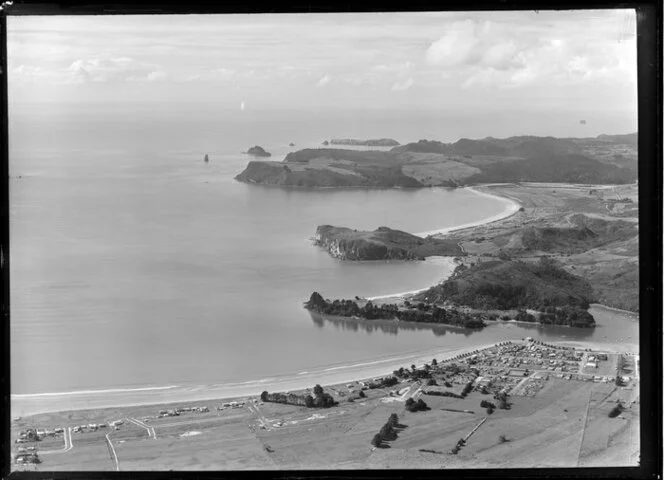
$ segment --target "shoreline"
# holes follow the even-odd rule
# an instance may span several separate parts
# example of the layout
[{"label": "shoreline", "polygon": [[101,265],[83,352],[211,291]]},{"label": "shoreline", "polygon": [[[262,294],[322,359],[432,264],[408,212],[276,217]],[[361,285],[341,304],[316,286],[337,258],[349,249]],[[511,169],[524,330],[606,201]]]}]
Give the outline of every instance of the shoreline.
[{"label": "shoreline", "polygon": [[[330,387],[350,382],[366,380],[390,374],[396,369],[414,364],[419,367],[435,358],[442,361],[470,351],[488,348],[496,343],[491,343],[486,345],[476,346],[440,348],[414,352],[406,352],[399,355],[381,359],[369,359],[361,363],[321,367],[305,372],[289,375],[281,379],[277,378],[237,383],[191,386],[150,387],[130,389],[117,389],[112,393],[108,393],[109,389],[40,394],[19,394],[10,396],[12,420],[38,414],[96,409],[124,408],[149,405],[158,405],[170,403],[212,401],[223,401],[260,395],[261,391],[293,391],[311,388],[316,384]],[[155,399],[154,391],[159,391],[158,400]],[[43,397],[51,397],[46,402]]]},{"label": "shoreline", "polygon": [[[222,400],[259,395],[261,390],[282,391],[308,388],[317,383],[327,386],[368,379],[389,374],[395,369],[414,362],[418,366],[435,358],[451,358],[465,352],[487,348],[496,343],[484,345],[431,350],[406,353],[384,359],[369,359],[360,364],[331,366],[311,369],[314,373],[304,372],[286,375],[282,378],[273,378],[236,383],[212,385],[182,386],[174,385],[154,387],[118,388],[64,392],[10,395],[11,419],[42,413],[105,408],[120,408],[167,403]],[[513,199],[476,190],[472,187],[463,187],[479,195],[496,198],[509,203],[501,213],[479,221],[453,227],[448,227],[426,233],[431,235],[448,233],[498,221],[508,218],[518,212],[521,205]],[[368,297],[367,300],[379,300],[403,297],[427,290],[431,285],[422,289]],[[587,348],[597,349],[620,346],[591,342],[553,342],[551,343],[583,345]],[[428,257],[443,262],[450,269],[438,283],[444,282],[454,270],[453,257],[437,257]],[[599,304],[595,305],[627,314],[638,315],[638,313],[616,309]],[[164,392],[155,404],[154,391]],[[387,364],[381,368],[377,364]]]},{"label": "shoreline", "polygon": [[[435,285],[439,285],[446,281],[453,272],[456,267],[456,262],[454,262],[453,257],[445,256],[432,256],[427,258],[423,261],[438,262],[444,268],[441,280],[437,283]],[[388,294],[384,294],[370,297],[360,297],[369,301],[382,300],[394,298],[395,299],[401,298],[401,299],[427,290],[434,285],[429,285],[423,288],[405,292],[400,292]]]},{"label": "shoreline", "polygon": [[[450,233],[482,225],[486,225],[509,218],[518,212],[522,205],[515,200],[514,199],[477,190],[475,187],[461,187],[478,195],[490,198],[498,199],[502,202],[507,202],[507,204],[501,213],[492,216],[478,221],[472,222],[457,226],[442,228],[413,234],[424,238],[428,236],[449,234]],[[477,186],[482,188],[482,185]]]},{"label": "shoreline", "polygon": [[[366,381],[391,374],[395,370],[401,367],[408,368],[412,363],[418,368],[435,358],[439,363],[451,360],[461,355],[493,347],[500,342],[492,342],[487,344],[407,353],[402,356],[352,365],[343,365],[326,368],[317,373],[301,372],[281,380],[271,379],[243,384],[188,386],[150,387],[131,389],[117,389],[122,395],[99,394],[109,390],[86,390],[90,396],[84,396],[79,392],[69,392],[42,394],[26,394],[40,396],[47,395],[60,397],[62,401],[43,406],[23,400],[22,408],[16,404],[15,395],[11,395],[11,420],[14,421],[35,415],[76,411],[114,409],[125,409],[135,407],[154,406],[192,402],[223,402],[259,396],[261,391],[277,392],[298,391],[311,388],[316,384],[329,388],[353,382]],[[625,350],[620,344],[608,344],[571,340],[546,342],[551,344],[595,351],[603,351],[638,355],[638,351]],[[166,388],[172,391],[156,398],[152,392]],[[134,394],[138,391],[144,392],[144,396]],[[81,398],[67,398],[81,394]]]}]

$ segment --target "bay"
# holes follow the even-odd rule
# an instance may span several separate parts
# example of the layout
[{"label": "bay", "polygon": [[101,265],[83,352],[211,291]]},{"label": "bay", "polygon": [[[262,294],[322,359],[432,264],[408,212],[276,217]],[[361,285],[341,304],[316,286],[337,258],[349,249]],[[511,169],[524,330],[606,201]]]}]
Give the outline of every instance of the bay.
[{"label": "bay", "polygon": [[[465,189],[377,190],[306,190],[271,188],[239,183],[233,179],[250,159],[239,151],[260,143],[279,161],[290,150],[317,146],[328,133],[288,117],[276,135],[268,122],[234,123],[227,117],[218,129],[188,127],[189,120],[200,127],[209,118],[164,119],[155,114],[153,123],[139,117],[122,120],[111,115],[89,118],[89,113],[65,118],[44,116],[32,125],[17,117],[11,128],[10,159],[11,391],[15,394],[247,382],[440,348],[481,344],[529,335],[546,340],[573,339],[614,342],[629,335],[636,344],[636,325],[611,317],[593,331],[509,324],[492,326],[479,333],[449,328],[396,327],[387,323],[355,324],[312,317],[301,305],[315,289],[328,298],[378,295],[420,289],[439,281],[450,271],[437,262],[339,262],[311,243],[317,225],[330,224],[368,230],[384,225],[414,233],[465,224],[499,215],[510,205],[507,201],[481,196]],[[354,125],[350,136],[365,138],[374,133],[369,127]],[[202,162],[205,152],[211,163]]]}]

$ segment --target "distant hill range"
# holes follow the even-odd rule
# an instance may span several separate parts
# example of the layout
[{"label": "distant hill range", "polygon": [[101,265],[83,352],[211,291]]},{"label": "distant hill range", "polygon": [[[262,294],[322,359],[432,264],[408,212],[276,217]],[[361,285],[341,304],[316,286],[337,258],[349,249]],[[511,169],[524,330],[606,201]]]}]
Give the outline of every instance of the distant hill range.
[{"label": "distant hill range", "polygon": [[[554,182],[588,184],[622,184],[635,182],[637,177],[637,133],[624,135],[603,135],[593,138],[565,138],[522,136],[499,139],[488,137],[484,139],[461,139],[453,144],[424,140],[395,147],[388,151],[363,151],[335,148],[306,149],[289,153],[282,162],[252,161],[236,179],[250,183],[289,186],[314,187],[392,187],[415,188],[429,186],[460,186],[483,183],[524,182]],[[346,142],[352,140],[332,140],[332,142]],[[371,142],[384,140],[366,140]]]},{"label": "distant hill range", "polygon": [[385,138],[380,139],[359,140],[355,139],[331,139],[329,143],[335,145],[341,145],[364,146],[380,146],[387,147],[392,146],[392,147],[400,145],[399,142],[393,139]]}]

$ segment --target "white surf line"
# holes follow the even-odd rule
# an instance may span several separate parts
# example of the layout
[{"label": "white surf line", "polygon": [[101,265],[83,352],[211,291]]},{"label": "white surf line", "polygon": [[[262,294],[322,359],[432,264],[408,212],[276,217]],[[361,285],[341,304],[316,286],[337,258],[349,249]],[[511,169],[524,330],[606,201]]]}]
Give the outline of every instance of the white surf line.
[{"label": "white surf line", "polygon": [[18,399],[51,396],[67,396],[76,395],[97,394],[120,393],[128,393],[157,390],[164,390],[178,388],[177,384],[172,386],[152,387],[146,387],[127,389],[114,389],[92,390],[86,390],[66,392],[51,392],[31,394],[12,394],[11,397]]},{"label": "white surf line", "polygon": [[116,471],[120,471],[119,467],[119,463],[115,449],[109,436],[111,432],[110,432],[105,435],[105,437],[112,452],[116,466]]},{"label": "white surf line", "polygon": [[153,434],[152,436],[153,431],[150,427],[136,419],[132,418],[127,418],[127,420],[134,424],[143,428],[146,429],[149,438],[153,438]]}]

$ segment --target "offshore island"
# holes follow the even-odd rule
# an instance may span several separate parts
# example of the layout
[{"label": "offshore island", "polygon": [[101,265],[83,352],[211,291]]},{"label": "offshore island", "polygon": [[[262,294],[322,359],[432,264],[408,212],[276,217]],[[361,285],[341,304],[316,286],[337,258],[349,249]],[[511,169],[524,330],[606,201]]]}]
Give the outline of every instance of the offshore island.
[{"label": "offshore island", "polygon": [[[619,466],[639,464],[639,353],[617,351],[576,342],[547,344],[529,339],[447,351],[424,352],[407,363],[400,359],[377,365],[370,376],[340,372],[288,384],[265,384],[262,391],[177,402],[144,401],[139,405],[67,410],[29,415],[11,422],[14,470],[56,470],[243,469],[485,468]],[[326,299],[323,292],[301,292],[311,315],[429,325],[441,324],[468,330],[481,329],[492,322],[515,321],[589,329],[598,325],[587,309],[592,302],[638,313],[638,206],[636,134],[589,138],[515,137],[504,139],[461,140],[450,144],[423,140],[382,151],[333,148],[306,149],[289,153],[282,162],[252,160],[236,179],[251,184],[317,188],[379,188],[472,187],[476,192],[508,198],[517,204],[504,218],[484,224],[417,235],[383,226],[374,231],[355,231],[342,226],[320,225],[315,232],[315,243],[340,261],[417,261],[438,255],[454,259],[455,271],[439,284],[415,293],[377,299]]]}]

